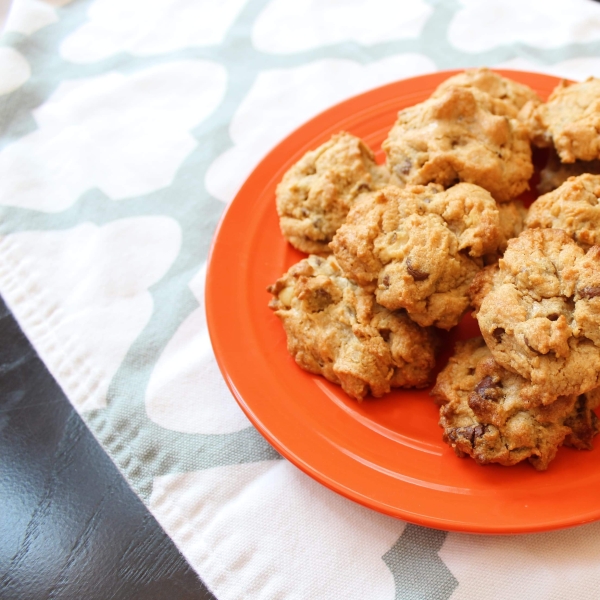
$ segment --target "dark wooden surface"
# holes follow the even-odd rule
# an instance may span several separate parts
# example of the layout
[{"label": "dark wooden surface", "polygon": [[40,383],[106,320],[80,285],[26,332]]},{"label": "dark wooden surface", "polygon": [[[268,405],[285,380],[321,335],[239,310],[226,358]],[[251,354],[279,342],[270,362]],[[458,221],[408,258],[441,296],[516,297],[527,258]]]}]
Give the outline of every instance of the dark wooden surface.
[{"label": "dark wooden surface", "polygon": [[207,600],[213,598],[164,532],[130,488],[74,410],[25,337],[0,298],[0,596],[1,600],[18,599],[106,599]]}]

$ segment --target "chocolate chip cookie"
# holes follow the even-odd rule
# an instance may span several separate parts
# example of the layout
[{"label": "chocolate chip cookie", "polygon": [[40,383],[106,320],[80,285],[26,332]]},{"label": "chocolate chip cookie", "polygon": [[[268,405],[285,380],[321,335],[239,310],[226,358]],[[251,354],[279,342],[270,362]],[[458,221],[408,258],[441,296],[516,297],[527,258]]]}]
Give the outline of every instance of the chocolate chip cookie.
[{"label": "chocolate chip cookie", "polygon": [[467,291],[473,278],[483,266],[483,256],[496,253],[505,240],[498,208],[488,191],[472,184],[461,183],[445,191],[438,185],[398,187],[389,186],[366,197],[352,208],[345,223],[338,231],[331,245],[340,265],[348,277],[375,290],[377,302],[390,310],[405,309],[413,320],[423,326],[434,325],[447,330],[458,323],[469,305]]},{"label": "chocolate chip cookie", "polygon": [[598,420],[592,410],[598,403],[598,393],[554,397],[550,404],[532,407],[521,391],[529,383],[518,375],[501,367],[493,358],[483,339],[479,337],[458,343],[454,355],[439,376],[431,394],[440,405],[440,426],[444,429],[443,438],[454,450],[459,457],[470,456],[480,464],[497,463],[508,467],[527,459],[537,470],[545,470],[562,444],[581,449],[592,448],[592,438],[598,433]]},{"label": "chocolate chip cookie", "polygon": [[600,79],[591,77],[584,82],[572,83],[563,80],[554,90],[545,104],[535,105],[528,103],[522,110],[522,115],[530,130],[532,142],[541,147],[554,147],[563,163],[573,163],[577,160],[590,161],[600,158],[600,137],[597,133],[600,129]]},{"label": "chocolate chip cookie", "polygon": [[460,87],[451,87],[436,97],[402,111],[382,146],[386,153],[388,166],[402,184],[425,185],[432,182],[447,187],[459,182],[467,182],[479,185],[489,191],[498,202],[510,201],[528,188],[528,182],[533,172],[527,127],[516,119],[503,115],[494,114],[490,108],[490,96],[477,90]]},{"label": "chocolate chip cookie", "polygon": [[575,242],[585,250],[596,244],[600,244],[600,175],[583,174],[577,177],[572,177],[555,190],[539,197],[531,206],[526,221],[527,228],[549,228],[562,229],[573,238]]},{"label": "chocolate chip cookie", "polygon": [[276,191],[276,203],[283,235],[295,247],[303,252],[323,255],[330,253],[328,245],[339,226],[343,223],[350,208],[361,193],[378,189],[388,183],[390,175],[385,166],[377,165],[372,151],[358,138],[342,131],[315,150],[307,153],[285,174]]},{"label": "chocolate chip cookie", "polygon": [[294,266],[269,289],[273,296],[270,306],[283,323],[287,336],[288,350],[300,367],[312,373],[319,374],[342,387],[347,394],[359,400],[370,394],[379,398],[394,387],[423,387],[429,384],[435,363],[435,353],[438,344],[434,331],[419,327],[402,311],[390,311],[376,303],[374,295],[344,277],[334,257],[325,258],[310,256]]},{"label": "chocolate chip cookie", "polygon": [[531,381],[536,391],[532,398],[547,404],[558,394],[567,395],[584,393],[600,385],[600,246],[594,246],[586,253],[561,229],[527,229],[517,238],[510,240],[504,257],[500,260],[497,274],[493,276],[491,288],[482,300],[477,316],[481,331],[496,361],[504,367]]},{"label": "chocolate chip cookie", "polygon": [[502,76],[486,68],[469,69],[446,80],[432,93],[432,98],[442,97],[451,87],[460,87],[482,92],[490,96],[489,110],[495,114],[507,116],[513,118],[517,118],[520,111],[526,103],[530,102],[536,105],[541,103],[539,96],[529,87]]}]

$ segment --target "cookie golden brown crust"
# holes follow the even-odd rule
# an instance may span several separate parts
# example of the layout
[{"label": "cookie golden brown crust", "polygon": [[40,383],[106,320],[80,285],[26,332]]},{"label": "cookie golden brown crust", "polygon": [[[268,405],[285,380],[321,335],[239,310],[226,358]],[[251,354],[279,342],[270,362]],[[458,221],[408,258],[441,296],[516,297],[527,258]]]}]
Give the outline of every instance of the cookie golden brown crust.
[{"label": "cookie golden brown crust", "polygon": [[281,320],[286,331],[289,352],[303,369],[318,374],[339,385],[352,397],[361,399],[370,394],[379,398],[394,387],[424,387],[430,383],[438,341],[433,331],[419,327],[400,311],[392,312],[377,304],[373,295],[344,277],[334,257],[326,259],[311,256],[295,265],[268,290],[274,295],[270,306]]},{"label": "cookie golden brown crust", "polygon": [[294,247],[304,252],[316,254],[330,254],[328,245],[339,226],[343,223],[350,208],[362,192],[378,189],[388,183],[390,175],[385,166],[377,166],[373,152],[358,137],[342,132],[315,150],[307,153],[285,174],[276,191],[276,201],[282,233]]},{"label": "cookie golden brown crust", "polygon": [[536,397],[544,403],[549,403],[556,394],[568,395],[584,393],[600,385],[600,246],[594,246],[586,253],[561,229],[529,229],[509,242],[507,251],[500,261],[498,274],[493,278],[493,287],[483,299],[477,316],[481,331],[495,359],[499,364],[531,381],[536,390]]},{"label": "cookie golden brown crust", "polygon": [[504,239],[498,208],[494,200],[486,190],[472,184],[461,183],[445,191],[439,185],[398,187],[390,186],[367,196],[356,204],[349,214],[346,222],[338,231],[331,245],[340,265],[348,277],[375,290],[377,302],[392,311],[403,307],[413,320],[423,326],[434,325],[447,330],[457,324],[469,305],[467,290],[476,273],[483,267],[483,256],[495,253]]},{"label": "cookie golden brown crust", "polygon": [[505,251],[509,240],[518,236],[524,229],[528,212],[521,201],[504,202],[498,205],[501,232],[502,236],[498,249],[502,253]]},{"label": "cookie golden brown crust", "polygon": [[498,262],[487,266],[477,273],[468,289],[468,294],[470,305],[474,310],[473,316],[476,316],[484,299],[494,287],[495,280],[498,276],[499,271],[498,266]]},{"label": "cookie golden brown crust", "polygon": [[539,96],[529,87],[502,76],[484,67],[484,68],[469,69],[444,81],[432,94],[432,98],[440,97],[453,87],[459,87],[478,90],[489,95],[491,99],[489,110],[495,114],[504,115],[515,118],[526,103],[530,102],[536,105],[541,103]]},{"label": "cookie golden brown crust", "polygon": [[561,445],[565,444],[581,449],[592,448],[592,438],[598,433],[598,421],[592,410],[595,405],[593,394],[555,397],[548,405],[532,406],[522,391],[529,384],[522,377],[503,368],[494,360],[483,339],[478,337],[457,344],[454,355],[439,376],[431,394],[440,405],[440,426],[444,429],[443,440],[452,447],[458,456],[470,456],[481,464],[497,463],[508,467],[527,459],[537,470],[545,470]]},{"label": "cookie golden brown crust", "polygon": [[533,172],[527,127],[515,119],[493,113],[490,109],[490,96],[477,90],[458,87],[451,87],[441,95],[401,111],[395,124],[383,144],[390,170],[402,184],[423,185],[434,182],[446,187],[462,181],[476,184],[488,190],[498,202],[510,201],[528,188],[528,182]]},{"label": "cookie golden brown crust", "polygon": [[585,250],[596,244],[600,244],[600,175],[583,174],[578,177],[572,177],[555,190],[539,197],[531,206],[526,221],[527,228],[550,228],[561,229],[571,236],[575,242]]},{"label": "cookie golden brown crust", "polygon": [[600,129],[600,79],[591,77],[585,81],[578,83],[570,83],[564,80],[556,87],[545,104],[534,106],[528,103],[522,110],[522,115],[529,128],[532,142],[541,147],[554,146],[562,162],[573,163],[577,160],[590,161],[600,158],[600,137],[597,133]]}]

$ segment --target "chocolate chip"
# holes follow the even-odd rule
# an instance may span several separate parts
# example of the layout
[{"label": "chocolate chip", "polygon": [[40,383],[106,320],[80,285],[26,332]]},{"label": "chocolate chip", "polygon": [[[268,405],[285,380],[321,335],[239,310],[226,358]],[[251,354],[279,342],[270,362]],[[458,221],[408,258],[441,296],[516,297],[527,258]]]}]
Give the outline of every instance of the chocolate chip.
[{"label": "chocolate chip", "polygon": [[424,281],[429,277],[429,273],[423,271],[419,269],[414,267],[412,263],[410,256],[406,261],[406,265],[408,273],[412,276],[415,281]]},{"label": "chocolate chip", "polygon": [[478,394],[482,395],[488,388],[497,386],[494,380],[491,376],[487,376],[477,384],[475,390]]},{"label": "chocolate chip", "polygon": [[557,321],[560,315],[556,313],[553,313],[549,315],[548,314],[547,319],[549,319],[551,321]]},{"label": "chocolate chip", "polygon": [[390,280],[389,275],[385,275],[382,280],[383,285],[387,288],[390,286]]},{"label": "chocolate chip", "polygon": [[486,400],[498,401],[502,396],[502,393],[499,388],[503,387],[498,377],[486,376],[479,382],[475,388],[475,394]]},{"label": "chocolate chip", "polygon": [[506,333],[504,328],[495,328],[492,332],[492,336],[493,336],[497,343],[501,343],[502,339],[502,336]]},{"label": "chocolate chip", "polygon": [[407,175],[410,173],[412,166],[412,161],[407,158],[397,167],[396,168],[399,173],[403,175]]},{"label": "chocolate chip", "polygon": [[461,440],[467,441],[474,447],[478,439],[484,435],[486,431],[485,426],[479,425],[473,426],[459,427],[447,431],[448,438],[455,442]]},{"label": "chocolate chip", "polygon": [[321,288],[319,288],[313,291],[308,302],[307,308],[312,312],[320,312],[324,310],[333,302],[332,296],[325,290]]},{"label": "chocolate chip", "polygon": [[537,354],[541,353],[536,349],[536,348],[531,345],[526,335],[525,337],[524,335],[523,339],[528,349]]},{"label": "chocolate chip", "polygon": [[579,291],[580,298],[589,299],[594,298],[600,296],[600,286],[588,286]]},{"label": "chocolate chip", "polygon": [[476,439],[483,436],[485,433],[485,427],[481,425],[477,425],[477,426],[471,428],[472,430],[471,437],[471,441],[474,445],[476,440]]}]

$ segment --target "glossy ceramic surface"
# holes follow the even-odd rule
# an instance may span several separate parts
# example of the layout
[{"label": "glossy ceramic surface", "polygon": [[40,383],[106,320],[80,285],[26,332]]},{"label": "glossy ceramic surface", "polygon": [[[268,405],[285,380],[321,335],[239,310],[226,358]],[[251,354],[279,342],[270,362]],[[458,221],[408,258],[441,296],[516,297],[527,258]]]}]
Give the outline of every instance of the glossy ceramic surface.
[{"label": "glossy ceramic surface", "polygon": [[[547,472],[539,473],[526,463],[508,469],[497,465],[481,467],[471,460],[459,459],[442,441],[437,408],[425,391],[396,391],[382,399],[368,399],[359,403],[346,396],[337,386],[301,370],[287,352],[283,327],[267,305],[270,297],[265,288],[304,256],[287,244],[280,233],[274,199],[275,187],[287,169],[307,151],[316,147],[343,129],[364,139],[384,161],[380,148],[399,110],[426,99],[442,80],[454,73],[443,72],[402,81],[359,95],[322,113],[291,134],[260,163],[226,211],[215,237],[209,263],[206,295],[207,317],[215,353],[226,382],[252,423],[282,455],[325,486],[374,510],[425,526],[456,531],[505,534],[548,530],[586,523],[600,518],[600,448],[587,452],[562,448]],[[502,74],[532,86],[544,100],[559,81],[552,76],[504,70]],[[438,364],[445,364],[454,340],[478,335],[477,323],[468,315],[458,327],[444,338],[445,351]]]}]

